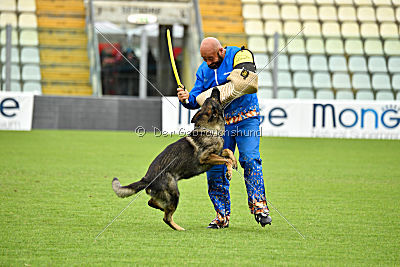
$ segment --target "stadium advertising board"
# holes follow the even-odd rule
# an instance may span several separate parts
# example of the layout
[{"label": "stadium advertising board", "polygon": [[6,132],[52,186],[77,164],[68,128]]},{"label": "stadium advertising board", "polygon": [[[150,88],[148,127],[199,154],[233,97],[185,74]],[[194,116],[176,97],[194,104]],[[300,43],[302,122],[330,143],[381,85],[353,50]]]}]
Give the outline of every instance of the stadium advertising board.
[{"label": "stadium advertising board", "polygon": [[[323,100],[302,100],[292,99],[290,100],[260,99],[262,136],[306,137],[349,138],[382,139],[400,139],[400,102],[392,101],[367,101]],[[166,133],[177,134],[193,128],[190,122],[190,118],[194,115],[195,111],[189,111],[179,104],[176,97],[172,97],[167,100],[163,98],[162,111],[162,131]],[[168,101],[169,99],[176,107],[175,109]]]},{"label": "stadium advertising board", "polygon": [[16,130],[27,131],[31,130],[32,126],[32,120],[34,99],[34,95],[28,93],[6,92],[0,92],[0,130]]}]

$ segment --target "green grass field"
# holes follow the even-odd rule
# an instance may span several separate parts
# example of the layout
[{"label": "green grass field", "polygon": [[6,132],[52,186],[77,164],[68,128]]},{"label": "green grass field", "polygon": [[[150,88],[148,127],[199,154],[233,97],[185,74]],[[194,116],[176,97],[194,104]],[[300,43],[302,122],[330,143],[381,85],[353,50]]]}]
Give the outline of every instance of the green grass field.
[{"label": "green grass field", "polygon": [[217,230],[205,229],[215,214],[207,194],[206,174],[179,183],[182,198],[174,217],[176,222],[188,230],[184,232],[172,231],[162,220],[162,212],[147,206],[148,195],[143,194],[94,242],[96,235],[134,198],[118,199],[111,188],[112,177],[118,177],[123,184],[128,184],[142,177],[155,156],[178,137],[157,138],[150,135],[140,138],[130,132],[74,131],[55,131],[35,130],[31,132],[0,132],[0,266],[87,265],[236,265],[393,265],[400,265],[400,141],[323,139],[261,138],[261,151],[269,201],[305,236],[305,240],[281,218],[277,212],[271,209],[273,223],[271,227],[261,228],[249,213],[243,179],[235,172],[231,184],[232,212],[230,228]]}]

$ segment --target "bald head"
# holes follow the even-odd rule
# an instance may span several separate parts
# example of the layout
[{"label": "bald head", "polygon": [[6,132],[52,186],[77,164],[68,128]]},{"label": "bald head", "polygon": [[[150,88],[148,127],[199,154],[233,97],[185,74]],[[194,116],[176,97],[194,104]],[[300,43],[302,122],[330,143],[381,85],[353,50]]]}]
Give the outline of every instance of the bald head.
[{"label": "bald head", "polygon": [[218,40],[219,39],[217,39],[213,37],[208,37],[202,40],[200,47],[200,52],[202,55],[204,51],[205,53],[209,52],[215,52],[220,48],[222,48],[222,46]]},{"label": "bald head", "polygon": [[225,50],[217,39],[213,37],[208,37],[202,40],[200,47],[200,53],[203,59],[207,64],[210,68],[218,68],[223,59],[225,55]]}]

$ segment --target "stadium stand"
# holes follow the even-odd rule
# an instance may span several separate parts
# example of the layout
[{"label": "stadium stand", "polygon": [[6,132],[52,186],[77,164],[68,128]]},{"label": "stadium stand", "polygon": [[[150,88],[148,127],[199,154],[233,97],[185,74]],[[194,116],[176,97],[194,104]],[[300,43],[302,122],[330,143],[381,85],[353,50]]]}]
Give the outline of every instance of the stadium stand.
[{"label": "stadium stand", "polygon": [[[278,98],[313,98],[322,99],[399,100],[400,82],[400,40],[399,36],[400,10],[400,2],[387,0],[356,0],[352,1],[340,0],[242,0],[242,13],[248,41],[248,47],[255,53],[256,63],[259,70],[263,68],[273,57],[274,49],[273,35],[277,32],[280,36],[278,51],[285,47],[278,59]],[[267,97],[272,96],[271,89],[273,85],[271,80],[273,63],[259,73],[260,95]],[[297,39],[292,38],[298,34]]]},{"label": "stadium stand", "polygon": [[[8,24],[12,26],[12,38],[11,42],[12,46],[11,51],[11,60],[12,64],[11,69],[11,91],[20,91],[30,79],[40,82],[40,62],[37,51],[39,43],[38,44],[37,18],[35,13],[36,9],[36,4],[34,0],[4,0],[0,6],[0,36],[1,58],[2,72],[1,81],[4,85],[5,75],[5,57],[6,32],[5,28]],[[37,86],[35,92],[41,93],[40,87]],[[36,49],[36,57],[32,54],[32,50]],[[27,87],[29,90],[29,83]]]},{"label": "stadium stand", "polygon": [[53,0],[36,0],[39,32],[39,43],[41,66],[42,90],[44,94],[69,95],[92,95],[92,88],[90,84],[89,62],[87,54],[87,37],[85,31],[85,8],[83,0],[51,1]]},{"label": "stadium stand", "polygon": [[2,0],[0,7],[0,38],[2,78],[1,83],[4,83],[5,73],[4,67],[5,59],[5,26],[10,23],[13,27],[12,36],[12,76],[11,90],[16,91],[20,90],[46,94],[71,95],[92,95],[92,90],[89,80],[89,63],[87,55],[87,37],[85,31],[85,9],[83,0],[56,1],[52,0]]},{"label": "stadium stand", "polygon": [[[210,36],[218,38],[224,46],[233,45],[241,47],[243,45],[247,46],[248,41],[246,36],[246,32],[249,35],[262,35],[262,31],[263,29],[261,20],[261,10],[259,4],[252,2],[255,0],[247,0],[247,3],[243,3],[243,9],[240,0],[221,0],[217,1],[209,0],[200,0],[199,3],[202,20],[203,31],[205,37],[210,37]],[[243,22],[245,18],[246,23]]]}]

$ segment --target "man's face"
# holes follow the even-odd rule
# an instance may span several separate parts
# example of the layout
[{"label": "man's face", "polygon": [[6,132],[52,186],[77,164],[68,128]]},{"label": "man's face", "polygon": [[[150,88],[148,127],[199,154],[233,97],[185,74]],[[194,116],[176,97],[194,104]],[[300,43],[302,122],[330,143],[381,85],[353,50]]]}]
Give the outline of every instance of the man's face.
[{"label": "man's face", "polygon": [[221,64],[223,60],[220,49],[215,52],[203,52],[201,56],[202,56],[203,60],[207,63],[208,67],[212,69],[217,69]]}]

